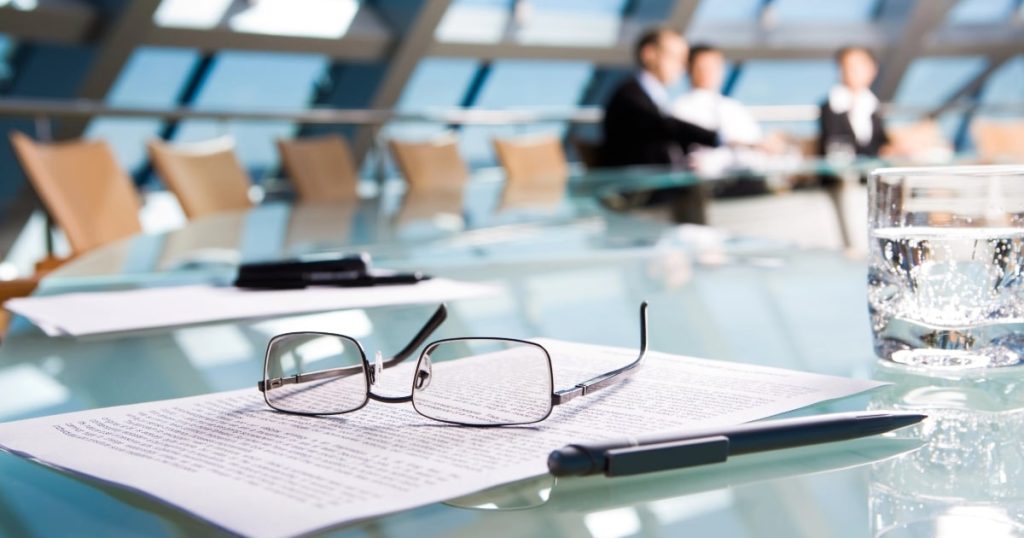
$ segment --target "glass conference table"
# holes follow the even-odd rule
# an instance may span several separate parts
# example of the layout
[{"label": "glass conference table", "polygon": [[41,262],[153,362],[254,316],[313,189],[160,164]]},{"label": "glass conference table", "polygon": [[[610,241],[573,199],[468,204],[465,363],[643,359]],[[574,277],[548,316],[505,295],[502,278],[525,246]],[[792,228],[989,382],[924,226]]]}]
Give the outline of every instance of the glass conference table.
[{"label": "glass conference table", "polygon": [[[882,378],[896,383],[892,388],[816,406],[797,413],[897,407],[929,410],[936,418],[924,429],[895,438],[876,438],[734,458],[723,464],[629,478],[539,479],[325,531],[336,536],[592,536],[596,538],[695,535],[746,536],[864,536],[892,531],[891,536],[958,535],[967,528],[987,536],[1024,532],[1019,373],[1011,369],[979,375],[931,376],[880,364],[873,359],[865,300],[865,263],[830,251],[797,250],[769,241],[725,237],[705,229],[665,225],[608,213],[590,204],[565,199],[544,211],[513,215],[493,210],[475,221],[464,215],[463,229],[406,234],[380,203],[356,205],[352,212],[332,219],[323,207],[307,229],[294,225],[303,208],[284,205],[261,207],[243,214],[216,216],[160,236],[140,236],[75,261],[45,281],[40,293],[225,280],[232,262],[341,248],[348,243],[374,252],[381,267],[415,267],[443,277],[501,283],[499,295],[449,303],[449,317],[436,336],[490,335],[525,338],[542,336],[604,345],[635,346],[635,305],[650,300],[650,343],[654,350],[845,376]],[[50,337],[18,318],[0,349],[0,421],[251,387],[261,372],[263,351],[270,336],[284,331],[350,328],[372,349],[390,349],[405,341],[433,306],[410,306],[350,310],[180,327],[79,338]],[[190,536],[222,534],[218,529],[146,496],[53,470],[0,452],[0,535]]]}]

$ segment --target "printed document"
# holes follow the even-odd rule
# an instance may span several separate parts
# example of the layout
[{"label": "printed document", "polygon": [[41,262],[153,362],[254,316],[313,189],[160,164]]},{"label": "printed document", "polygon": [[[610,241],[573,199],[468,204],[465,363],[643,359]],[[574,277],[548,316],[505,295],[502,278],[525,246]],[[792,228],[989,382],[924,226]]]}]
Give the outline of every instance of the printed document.
[{"label": "printed document", "polygon": [[[736,424],[770,416],[877,387],[883,383],[651,352],[630,380],[555,407],[550,417],[530,427],[473,428],[447,425],[419,416],[409,404],[384,404],[372,401],[357,412],[329,417],[307,417],[281,414],[268,408],[256,388],[187,398],[101,409],[0,424],[0,448],[75,473],[86,475],[157,497],[219,527],[248,536],[271,537],[290,536],[433,503],[545,473],[548,453],[568,443],[631,436],[663,430]],[[630,363],[638,351],[546,340],[537,340],[551,353],[556,389],[567,388],[600,373]],[[387,384],[373,390],[398,396],[410,386],[413,364],[383,371]]]},{"label": "printed document", "polygon": [[70,293],[61,295],[21,298],[7,301],[3,307],[30,320],[49,334],[77,336],[239,319],[293,314],[350,308],[411,304],[437,303],[486,295],[496,291],[496,286],[443,279],[432,279],[414,284],[361,287],[313,287],[295,290],[245,290],[232,287],[218,287],[199,285],[153,288],[124,291]]}]

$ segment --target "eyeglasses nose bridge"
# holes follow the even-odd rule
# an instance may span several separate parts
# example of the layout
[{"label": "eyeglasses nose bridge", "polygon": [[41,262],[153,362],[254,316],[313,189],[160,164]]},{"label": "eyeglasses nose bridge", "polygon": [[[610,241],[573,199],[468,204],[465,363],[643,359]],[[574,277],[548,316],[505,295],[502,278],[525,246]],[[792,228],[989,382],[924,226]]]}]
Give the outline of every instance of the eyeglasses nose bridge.
[{"label": "eyeglasses nose bridge", "polygon": [[415,375],[414,386],[414,390],[425,390],[430,384],[432,373],[432,367],[429,354],[425,353],[422,357]]}]

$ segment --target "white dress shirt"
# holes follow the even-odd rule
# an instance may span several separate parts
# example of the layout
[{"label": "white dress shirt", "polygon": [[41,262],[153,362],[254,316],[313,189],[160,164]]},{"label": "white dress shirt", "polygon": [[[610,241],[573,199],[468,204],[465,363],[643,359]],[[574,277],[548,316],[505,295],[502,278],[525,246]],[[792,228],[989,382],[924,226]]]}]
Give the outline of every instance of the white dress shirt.
[{"label": "white dress shirt", "polygon": [[873,134],[872,116],[878,108],[880,100],[869,90],[863,90],[855,93],[845,86],[837,85],[830,90],[828,98],[829,106],[834,113],[841,114],[847,114],[853,131],[858,143],[862,145],[870,144]]},{"label": "white dress shirt", "polygon": [[672,106],[672,112],[677,118],[710,130],[718,131],[724,143],[756,144],[762,140],[762,129],[747,109],[738,101],[706,89],[694,89],[676,99]]},{"label": "white dress shirt", "polygon": [[664,114],[669,111],[670,97],[668,90],[656,77],[646,70],[641,70],[637,76],[638,82],[648,96]]}]

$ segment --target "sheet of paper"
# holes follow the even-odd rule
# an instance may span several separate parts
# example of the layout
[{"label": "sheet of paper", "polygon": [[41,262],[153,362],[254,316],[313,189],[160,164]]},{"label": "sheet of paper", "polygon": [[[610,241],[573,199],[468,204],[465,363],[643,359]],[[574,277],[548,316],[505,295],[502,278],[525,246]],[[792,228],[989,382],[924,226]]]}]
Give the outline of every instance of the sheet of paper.
[{"label": "sheet of paper", "polygon": [[[419,416],[409,404],[389,405],[373,402],[355,413],[321,418],[286,415],[269,410],[255,389],[81,412],[0,424],[0,447],[10,452],[152,495],[221,527],[245,535],[268,537],[288,536],[445,500],[505,483],[545,474],[548,452],[569,443],[694,426],[726,425],[754,420],[870,389],[883,383],[655,353],[650,353],[641,370],[629,381],[556,407],[550,417],[534,427],[472,428],[444,425]],[[538,339],[552,354],[555,388],[567,388],[594,375],[631,362],[636,351]],[[412,365],[385,371],[383,392],[394,396],[409,386]]]},{"label": "sheet of paper", "polygon": [[12,312],[22,315],[51,335],[62,334],[76,336],[238,319],[283,315],[340,309],[406,304],[436,303],[486,295],[497,290],[494,286],[436,278],[411,285],[392,285],[354,288],[314,287],[297,290],[243,290],[231,287],[215,287],[202,285],[154,288],[125,291],[73,293],[61,295],[13,299],[2,305]]}]

